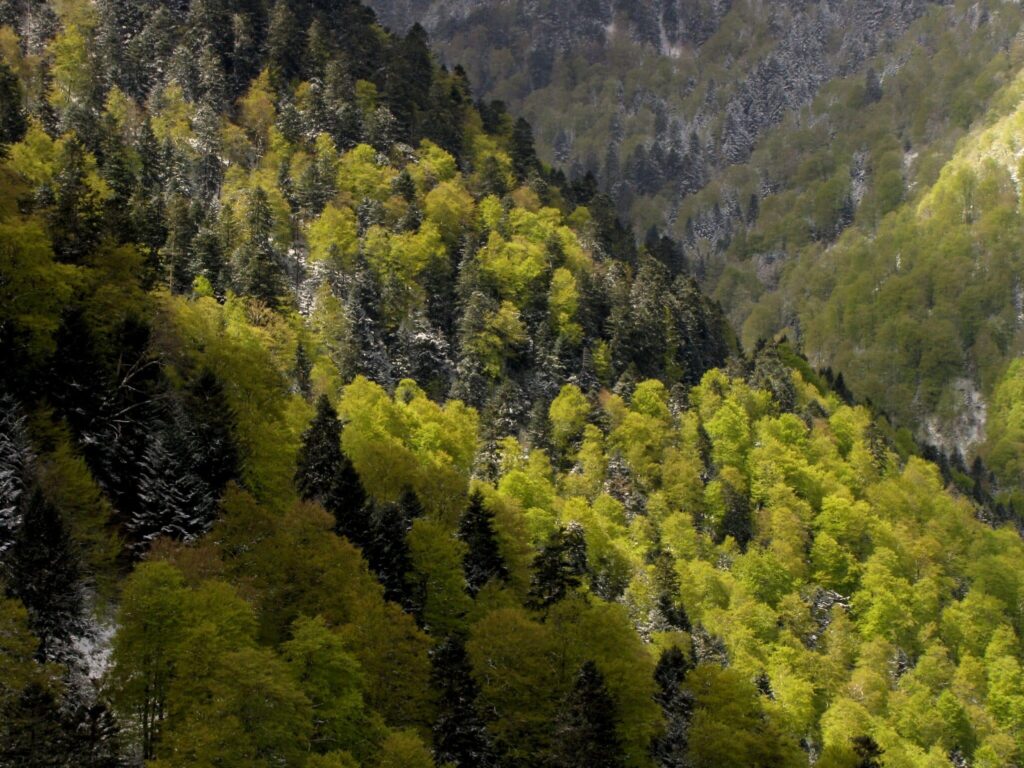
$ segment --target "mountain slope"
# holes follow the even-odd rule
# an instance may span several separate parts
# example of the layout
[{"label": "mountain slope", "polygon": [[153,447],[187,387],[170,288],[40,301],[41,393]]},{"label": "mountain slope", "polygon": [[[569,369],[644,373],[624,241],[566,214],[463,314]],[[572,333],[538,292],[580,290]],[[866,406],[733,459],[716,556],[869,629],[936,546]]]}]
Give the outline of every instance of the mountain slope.
[{"label": "mountain slope", "polygon": [[[973,227],[974,248],[985,251],[996,272],[976,271],[969,256],[946,252],[956,265],[945,274],[958,306],[932,312],[932,293],[941,304],[951,292],[916,271],[893,290],[904,297],[892,302],[871,292],[879,274],[844,247],[829,250],[842,232],[852,225],[872,260],[894,264],[901,247],[877,231],[885,216],[905,202],[906,211],[918,205],[964,138],[1007,112],[1017,96],[1012,83],[1020,67],[1020,9],[1013,4],[960,2],[945,4],[786,4],[683,5],[692,16],[673,31],[684,12],[673,4],[581,5],[566,16],[583,20],[575,25],[526,4],[475,7],[454,3],[419,4],[401,11],[420,15],[447,55],[482,77],[481,96],[505,98],[538,124],[541,153],[558,161],[570,176],[594,170],[608,186],[621,211],[644,232],[650,225],[678,239],[690,268],[725,308],[746,347],[783,332],[804,347],[816,365],[841,371],[857,396],[869,398],[924,440],[966,457],[989,455],[985,415],[999,377],[1017,351],[1012,320],[1012,258],[1001,257],[1013,249],[985,227]],[[530,58],[520,65],[500,55],[507,45],[554,50],[553,79],[541,83],[532,74]],[[499,60],[505,68],[493,86],[486,74]],[[377,3],[387,21],[394,18],[388,1]],[[1017,481],[1003,473],[1008,489]]]},{"label": "mountain slope", "polygon": [[1010,765],[1024,758],[1024,682],[1019,663],[1024,542],[970,478],[917,457],[911,436],[833,391],[787,343],[765,343],[742,355],[721,309],[684,272],[684,255],[666,238],[640,246],[588,180],[570,184],[535,158],[529,126],[494,106],[473,106],[463,74],[439,67],[418,30],[392,37],[356,2],[140,4],[106,1],[2,6],[0,53],[0,765],[338,767],[820,766],[838,768],[885,759],[887,766]]}]

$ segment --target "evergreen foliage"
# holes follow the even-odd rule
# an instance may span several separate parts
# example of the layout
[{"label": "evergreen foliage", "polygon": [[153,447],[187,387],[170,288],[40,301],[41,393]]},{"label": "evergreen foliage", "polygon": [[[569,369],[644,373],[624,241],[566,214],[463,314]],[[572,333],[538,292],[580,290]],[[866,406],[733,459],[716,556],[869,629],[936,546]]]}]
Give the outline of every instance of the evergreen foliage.
[{"label": "evergreen foliage", "polygon": [[[721,234],[712,224],[754,217],[752,231],[781,216],[770,194],[677,221],[678,242],[660,228],[639,243],[594,175],[568,180],[536,156],[526,125],[499,104],[473,105],[465,73],[438,65],[420,28],[392,36],[358,2],[192,3],[176,6],[74,1],[0,6],[0,95],[17,92],[26,124],[9,133],[0,167],[0,579],[0,764],[307,767],[455,766],[772,766],[884,764],[928,768],[948,761],[1010,766],[1024,760],[1019,611],[1024,550],[998,484],[1018,471],[1020,367],[998,371],[990,461],[924,459],[911,440],[780,339],[743,354],[722,310],[696,283],[718,269],[705,244]],[[626,172],[638,183],[706,184],[722,159],[683,127],[676,160],[654,146],[621,146]],[[934,184],[935,219],[998,231],[984,211],[1009,188],[962,178]],[[794,237],[818,254],[855,194],[837,182]],[[705,11],[666,10],[665,32],[714,39]],[[759,140],[734,111],[729,150],[762,164]],[[551,51],[530,58],[531,77],[554,83],[565,75]],[[917,60],[909,59],[864,113],[890,106]],[[763,250],[739,235],[728,243],[770,274]],[[893,212],[896,199],[859,201],[852,228],[868,206]],[[849,176],[809,164],[810,176]],[[805,323],[788,338],[813,340]],[[892,167],[873,155],[872,174]]]},{"label": "evergreen foliage", "polygon": [[495,516],[486,509],[482,493],[476,492],[470,496],[467,508],[460,518],[457,536],[466,546],[466,553],[463,558],[462,566],[468,592],[474,597],[490,580],[507,580],[509,575],[501,554],[493,521]]},{"label": "evergreen foliage", "polygon": [[625,765],[625,757],[616,733],[616,720],[615,703],[607,688],[602,674],[592,661],[586,661],[579,670],[572,690],[559,717],[556,750],[552,765],[567,768],[619,768]]},{"label": "evergreen foliage", "polygon": [[498,764],[491,745],[489,733],[477,709],[478,687],[472,676],[472,668],[466,652],[464,637],[450,636],[441,642],[431,655],[433,685],[438,692],[438,716],[432,728],[435,760],[442,765],[451,765],[457,768],[490,768]]}]

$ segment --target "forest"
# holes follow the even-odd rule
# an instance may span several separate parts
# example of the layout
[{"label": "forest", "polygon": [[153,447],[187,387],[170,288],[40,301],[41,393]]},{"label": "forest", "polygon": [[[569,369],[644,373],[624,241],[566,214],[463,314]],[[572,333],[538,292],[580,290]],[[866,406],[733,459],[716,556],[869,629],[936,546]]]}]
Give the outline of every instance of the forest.
[{"label": "forest", "polygon": [[[851,394],[841,374],[812,365],[796,337],[740,338],[721,304],[703,292],[687,246],[655,231],[639,237],[592,174],[568,175],[539,160],[530,125],[499,102],[478,100],[463,69],[441,65],[420,25],[396,36],[355,0],[4,1],[0,6],[0,759],[2,768],[361,768],[915,768],[1015,766],[1024,762],[1024,548],[1018,518],[980,463],[970,469],[918,443],[912,431]],[[1019,472],[1024,369],[1014,365],[996,390],[1004,434],[989,462],[1001,473]],[[1006,171],[995,167],[977,186],[978,210],[998,212]],[[920,215],[943,216],[963,200],[941,195],[942,180]],[[992,147],[1014,130],[1010,122],[993,127]]]},{"label": "forest", "polygon": [[463,63],[482,96],[503,99],[536,127],[538,155],[576,177],[592,172],[619,212],[639,233],[672,236],[703,289],[721,303],[745,348],[784,335],[818,368],[841,372],[851,392],[978,477],[1001,504],[1021,510],[1020,475],[1006,457],[1022,449],[1019,426],[1005,395],[1018,385],[1014,361],[1024,348],[1018,256],[1021,227],[1017,138],[1023,59],[1020,6],[996,0],[937,2],[727,2],[723,0],[575,0],[563,1],[371,0],[385,22],[402,31],[422,20],[446,61]]}]

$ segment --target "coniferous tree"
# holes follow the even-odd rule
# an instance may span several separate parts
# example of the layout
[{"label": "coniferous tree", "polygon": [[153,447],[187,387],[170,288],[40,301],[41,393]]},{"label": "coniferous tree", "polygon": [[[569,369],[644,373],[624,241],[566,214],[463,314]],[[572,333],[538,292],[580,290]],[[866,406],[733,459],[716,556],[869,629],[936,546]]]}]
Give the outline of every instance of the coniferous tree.
[{"label": "coniferous tree", "polygon": [[691,630],[690,620],[683,606],[679,601],[680,584],[678,575],[675,568],[675,561],[669,553],[663,551],[655,559],[655,580],[658,591],[657,606],[660,617],[665,624],[665,629],[687,631]]},{"label": "coniferous tree", "polygon": [[531,607],[544,610],[565,598],[571,591],[579,587],[588,569],[586,546],[582,528],[575,522],[566,527],[559,528],[549,537],[548,541],[534,560],[529,600]]},{"label": "coniferous tree", "polygon": [[301,74],[303,54],[305,49],[302,30],[288,0],[277,0],[271,11],[266,43],[268,63],[275,78],[284,83]]},{"label": "coniferous tree", "polygon": [[241,293],[261,300],[271,306],[275,306],[284,288],[282,257],[273,241],[273,217],[266,192],[260,187],[256,187],[251,192],[243,242],[236,255],[237,269],[236,282]]},{"label": "coniferous tree", "polygon": [[14,701],[7,703],[0,712],[0,765],[4,768],[51,768],[67,754],[66,737],[60,719],[59,702],[50,687],[34,681],[24,688]]},{"label": "coniferous tree", "polygon": [[881,82],[876,71],[873,67],[868,67],[865,74],[865,81],[864,85],[865,95],[865,103],[872,104],[881,100],[883,93]]},{"label": "coniferous tree", "polygon": [[21,522],[22,503],[34,457],[26,430],[26,418],[17,402],[10,395],[2,395],[0,399],[0,558],[10,548],[16,539]]},{"label": "coniferous tree", "polygon": [[554,759],[551,764],[560,768],[620,768],[625,766],[625,755],[616,729],[617,721],[616,704],[608,690],[603,676],[594,661],[586,661],[577,674],[573,689],[568,696],[558,718]]},{"label": "coniferous tree", "polygon": [[398,603],[408,610],[416,610],[420,601],[416,586],[411,583],[408,577],[412,570],[412,561],[407,536],[414,520],[423,515],[423,509],[414,491],[406,489],[397,502],[374,505],[370,518],[369,540],[363,545],[363,552],[370,567],[377,575],[384,588],[385,598]]},{"label": "coniferous tree", "polygon": [[157,423],[155,431],[151,434],[140,464],[141,472],[138,485],[138,507],[131,515],[127,527],[138,548],[144,548],[158,538],[164,536],[178,540],[190,541],[205,533],[212,525],[216,509],[216,498],[209,485],[198,475],[196,461],[179,406]]},{"label": "coniferous tree", "polygon": [[342,452],[342,461],[336,471],[331,494],[327,508],[334,516],[336,521],[336,531],[354,543],[361,545],[368,541],[371,535],[370,520],[370,511],[367,496],[357,472],[349,457]]},{"label": "coniferous tree", "polygon": [[190,245],[190,272],[197,277],[202,277],[208,280],[215,296],[221,299],[224,295],[228,278],[222,242],[217,233],[215,220],[210,220],[203,224],[192,239]]},{"label": "coniferous tree", "polygon": [[298,392],[304,399],[309,400],[312,394],[312,383],[311,378],[312,366],[312,362],[309,357],[305,344],[300,341],[297,345],[295,359],[292,372],[295,379],[295,385]]},{"label": "coniferous tree", "polygon": [[853,746],[853,750],[857,757],[856,768],[882,768],[883,764],[880,759],[884,752],[871,736],[861,735],[851,739]]},{"label": "coniferous tree", "polygon": [[23,103],[23,97],[21,85],[19,79],[5,62],[0,61],[0,158],[5,154],[7,145],[20,141],[28,126]]},{"label": "coniferous tree", "polygon": [[340,440],[341,432],[341,424],[336,411],[326,395],[321,395],[316,402],[316,413],[309,427],[302,435],[302,441],[297,460],[296,485],[300,495],[304,499],[317,501],[327,508],[332,497],[337,473],[343,459]]},{"label": "coniferous tree", "polygon": [[501,554],[493,524],[493,513],[486,509],[482,494],[478,491],[470,495],[469,504],[460,520],[457,534],[458,538],[466,544],[467,550],[463,560],[463,569],[469,594],[475,596],[483,586],[493,579],[506,580],[509,576]]},{"label": "coniferous tree", "polygon": [[415,23],[395,47],[394,57],[386,72],[384,94],[386,107],[395,120],[395,138],[408,142],[414,141],[421,115],[429,105],[429,98],[433,76],[433,63],[428,45],[426,32],[419,23]]},{"label": "coniferous tree", "polygon": [[725,510],[717,532],[716,540],[720,542],[730,535],[744,552],[753,535],[753,522],[749,501],[745,494],[734,488],[730,483],[722,481]]},{"label": "coniferous tree", "polygon": [[450,635],[431,653],[432,683],[437,695],[437,715],[432,728],[435,760],[439,765],[449,765],[455,768],[491,768],[497,764],[489,734],[477,708],[478,688],[473,676],[463,637]]},{"label": "coniferous tree", "polygon": [[46,208],[46,218],[55,253],[59,260],[71,263],[79,263],[99,242],[102,232],[102,209],[96,192],[88,183],[86,177],[86,151],[80,139],[74,138],[66,143],[58,161],[58,169],[51,184],[41,191],[40,196]]},{"label": "coniferous tree", "polygon": [[336,531],[357,545],[365,547],[371,539],[370,518],[365,491],[351,461],[342,450],[340,441],[341,425],[335,410],[326,396],[322,394],[317,401],[317,411],[309,427],[303,435],[297,463],[296,486],[302,498],[316,501],[335,516]]},{"label": "coniferous tree", "polygon": [[519,181],[524,181],[538,168],[539,164],[536,153],[532,128],[524,118],[520,117],[516,121],[513,127],[510,145],[510,155],[513,167],[513,171]]},{"label": "coniferous tree", "polygon": [[190,250],[192,241],[196,231],[196,223],[193,217],[193,206],[185,194],[175,193],[169,196],[165,210],[165,226],[167,234],[166,240],[160,249],[160,255],[165,281],[173,292],[180,293],[190,290],[195,276]]},{"label": "coniferous tree", "polygon": [[689,729],[694,707],[693,694],[684,687],[685,676],[692,666],[685,654],[675,645],[662,652],[654,673],[657,689],[654,697],[662,710],[666,730],[652,741],[651,750],[652,756],[661,768],[691,768],[692,764],[688,757]]},{"label": "coniferous tree", "polygon": [[763,344],[755,351],[753,372],[750,378],[750,382],[752,386],[771,392],[780,410],[786,412],[790,412],[796,407],[796,389],[793,383],[792,372],[780,359],[777,344]]},{"label": "coniferous tree", "polygon": [[38,487],[25,494],[21,528],[9,555],[9,591],[21,600],[28,612],[30,627],[39,640],[38,657],[42,660],[52,660],[58,657],[66,644],[81,630],[83,599],[79,578],[79,564],[60,512],[44,495]]},{"label": "coniferous tree", "polygon": [[214,495],[219,495],[230,481],[239,479],[241,469],[239,452],[235,437],[236,420],[221,383],[213,372],[206,368],[189,387],[183,399],[184,421],[183,426],[192,459],[192,470],[209,488]]}]

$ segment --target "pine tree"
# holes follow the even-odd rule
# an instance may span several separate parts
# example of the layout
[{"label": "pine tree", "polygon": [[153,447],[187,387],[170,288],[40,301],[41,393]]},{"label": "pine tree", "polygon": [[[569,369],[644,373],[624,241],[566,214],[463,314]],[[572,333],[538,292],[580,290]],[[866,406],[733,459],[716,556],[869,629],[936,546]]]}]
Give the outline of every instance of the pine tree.
[{"label": "pine tree", "polygon": [[512,161],[513,171],[519,181],[524,181],[540,166],[536,154],[533,133],[531,126],[524,118],[520,117],[516,121],[513,127],[510,145],[510,156]]},{"label": "pine tree", "polygon": [[79,581],[79,564],[72,548],[72,543],[59,510],[47,500],[38,487],[25,494],[21,528],[11,551],[9,565],[9,591],[21,600],[28,612],[31,630],[40,640],[38,656],[41,660],[52,660],[60,656],[62,649],[81,629],[83,610],[83,598]]},{"label": "pine tree", "polygon": [[432,683],[437,696],[437,715],[433,725],[434,758],[437,763],[458,768],[490,768],[497,764],[490,738],[476,704],[479,693],[465,648],[464,639],[458,636],[452,636],[445,639],[431,654]]},{"label": "pine tree", "polygon": [[548,541],[534,560],[529,600],[531,607],[538,609],[546,609],[563,599],[573,590],[581,585],[583,576],[588,570],[586,547],[582,529],[578,524],[574,523],[565,528],[560,527],[549,537]]},{"label": "pine tree", "polygon": [[685,654],[676,645],[662,652],[655,670],[654,676],[657,687],[655,699],[661,708],[665,723],[665,731],[653,739],[651,747],[652,756],[661,768],[691,768],[692,764],[687,755],[690,723],[694,707],[694,699],[692,693],[684,687],[685,676],[692,666]]},{"label": "pine tree", "polygon": [[416,587],[410,583],[408,576],[412,570],[412,561],[407,536],[414,520],[424,513],[417,496],[411,489],[406,489],[397,502],[375,505],[370,516],[370,536],[362,550],[370,567],[377,575],[384,588],[385,599],[397,602],[407,610],[415,610],[420,602]]},{"label": "pine tree", "polygon": [[132,512],[127,527],[138,549],[143,549],[159,537],[190,541],[205,533],[213,523],[216,510],[216,497],[208,484],[199,476],[180,406],[175,406],[156,426],[155,433],[151,435],[140,464],[141,472],[138,485],[138,508]]},{"label": "pine tree", "polygon": [[862,735],[850,739],[853,745],[853,749],[858,759],[855,768],[882,768],[883,764],[880,759],[884,752],[871,736]]},{"label": "pine tree", "polygon": [[316,404],[316,415],[303,435],[297,463],[296,486],[302,498],[316,501],[335,516],[337,532],[359,546],[365,547],[371,539],[370,514],[364,489],[351,461],[342,450],[340,441],[341,425],[335,410],[326,396],[321,395]]},{"label": "pine tree", "polygon": [[742,551],[746,550],[747,545],[753,536],[753,521],[748,498],[741,492],[735,489],[730,483],[723,481],[722,485],[725,510],[717,532],[716,541],[720,543],[730,535],[736,542]]},{"label": "pine tree", "polygon": [[493,579],[504,581],[508,579],[508,572],[501,555],[493,523],[493,513],[486,509],[482,494],[477,490],[470,497],[468,506],[460,520],[457,535],[467,546],[467,551],[463,559],[463,569],[469,594],[475,596],[483,586]]},{"label": "pine tree", "polygon": [[295,387],[298,392],[304,399],[308,401],[312,394],[312,382],[311,378],[312,366],[312,362],[309,357],[305,344],[300,341],[296,346],[296,354],[292,372],[295,380]]},{"label": "pine tree", "polygon": [[333,497],[335,483],[339,469],[344,459],[340,443],[341,425],[336,412],[326,395],[321,395],[316,402],[316,413],[310,425],[302,436],[302,442],[298,455],[295,480],[297,489],[302,499],[315,500],[327,508]]},{"label": "pine tree", "polygon": [[558,718],[554,759],[551,765],[559,768],[620,768],[625,766],[625,756],[616,729],[616,704],[608,690],[603,676],[594,662],[586,661],[577,674],[574,686],[567,698]]},{"label": "pine tree", "polygon": [[0,158],[5,154],[7,146],[20,140],[25,133],[28,125],[23,104],[22,88],[19,79],[5,62],[0,61]]},{"label": "pine tree", "polygon": [[14,542],[21,523],[21,507],[34,457],[26,430],[26,418],[17,402],[10,395],[2,395],[0,399],[0,559]]},{"label": "pine tree", "polygon": [[273,216],[266,192],[260,187],[256,187],[251,191],[244,240],[236,256],[238,267],[237,279],[239,291],[244,294],[261,300],[271,306],[275,306],[284,288],[282,258],[273,241]]},{"label": "pine tree", "polygon": [[192,470],[209,488],[214,495],[219,495],[230,481],[239,479],[241,473],[240,458],[235,436],[236,420],[221,383],[212,371],[204,369],[198,378],[189,386],[183,401],[183,418],[184,437],[188,444]]}]

